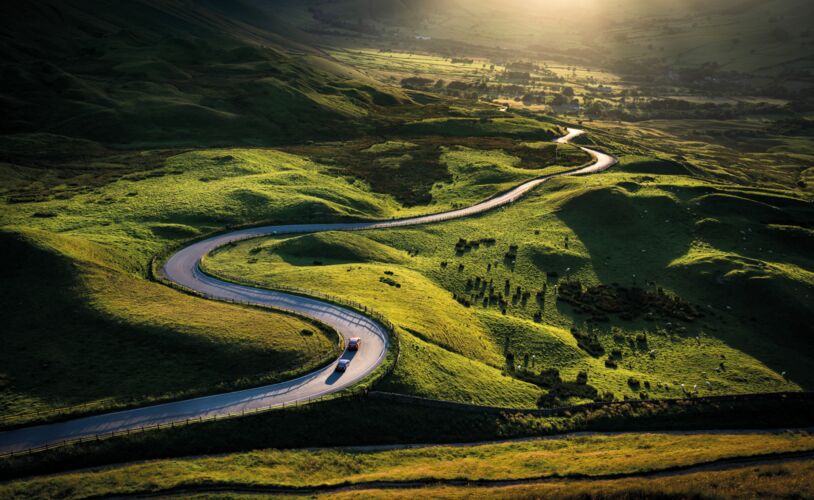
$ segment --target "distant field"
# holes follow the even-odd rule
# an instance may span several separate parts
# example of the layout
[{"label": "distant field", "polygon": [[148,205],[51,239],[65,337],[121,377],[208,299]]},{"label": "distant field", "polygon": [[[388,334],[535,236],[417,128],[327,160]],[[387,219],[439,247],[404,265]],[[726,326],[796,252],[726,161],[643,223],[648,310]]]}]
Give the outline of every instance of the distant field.
[{"label": "distant field", "polygon": [[406,75],[422,75],[444,80],[457,79],[472,79],[489,72],[504,70],[502,66],[493,66],[487,59],[476,59],[471,62],[452,62],[451,59],[425,54],[383,51],[372,49],[361,49],[355,50],[348,49],[328,51],[331,56],[342,62],[367,71],[379,78],[386,80],[398,81]]},{"label": "distant field", "polygon": [[[499,7],[487,1],[472,1],[462,10],[450,6],[416,7],[417,13],[403,7],[404,12],[376,19],[383,24],[408,17],[425,15],[424,21],[411,27],[415,35],[431,36],[433,40],[401,41],[401,46],[464,52],[461,47],[448,41],[467,44],[471,52],[500,52],[551,55],[582,65],[595,60],[605,62],[630,61],[647,64],[662,62],[674,66],[714,63],[728,70],[771,74],[782,69],[810,69],[811,61],[799,54],[811,55],[807,21],[811,14],[811,5],[804,0],[775,0],[760,2],[720,1],[714,4],[685,5],[680,3],[636,0],[613,5],[598,1],[549,1],[544,4],[532,5],[519,0],[503,2]],[[344,0],[326,8],[335,17],[371,15],[357,0]],[[359,41],[340,40],[353,48]],[[366,57],[381,59],[388,57],[371,54]]]},{"label": "distant field", "polygon": [[[304,487],[322,485],[354,484],[379,481],[409,482],[416,481],[429,483],[447,479],[474,481],[609,475],[645,473],[735,457],[814,450],[814,439],[807,433],[788,432],[774,433],[702,433],[666,434],[654,433],[574,436],[480,445],[415,447],[377,450],[331,449],[301,451],[265,450],[219,456],[153,461],[120,465],[92,472],[76,472],[4,483],[0,488],[3,496],[12,497],[19,495],[73,497],[159,492],[172,488],[217,488],[228,485],[238,488],[273,486]],[[810,474],[807,467],[800,472],[793,468],[785,475]]]}]

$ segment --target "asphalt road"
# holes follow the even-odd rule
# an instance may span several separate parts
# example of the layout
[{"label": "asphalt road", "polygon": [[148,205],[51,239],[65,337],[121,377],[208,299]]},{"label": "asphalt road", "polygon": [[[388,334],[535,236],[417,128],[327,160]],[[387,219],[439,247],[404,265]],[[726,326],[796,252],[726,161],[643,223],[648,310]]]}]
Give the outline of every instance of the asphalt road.
[{"label": "asphalt road", "polygon": [[[209,252],[228,243],[264,235],[376,229],[432,223],[474,215],[514,202],[529,191],[552,177],[587,174],[604,170],[617,163],[613,156],[581,147],[595,159],[589,166],[528,181],[506,192],[467,208],[423,216],[374,222],[288,225],[249,228],[215,236],[184,248],[169,258],[162,270],[167,279],[215,300],[239,301],[292,312],[317,320],[332,327],[345,338],[358,337],[362,338],[362,349],[353,353],[344,352],[340,358],[351,358],[350,366],[345,373],[335,373],[335,362],[324,368],[293,380],[256,388],[109,413],[57,423],[28,427],[0,433],[0,453],[19,451],[79,438],[207,417],[232,415],[265,407],[302,402],[344,389],[360,381],[377,368],[385,359],[389,342],[386,330],[375,321],[351,309],[316,299],[225,282],[205,274],[199,268],[200,259]],[[564,144],[585,132],[568,128],[568,134],[556,141]]]}]

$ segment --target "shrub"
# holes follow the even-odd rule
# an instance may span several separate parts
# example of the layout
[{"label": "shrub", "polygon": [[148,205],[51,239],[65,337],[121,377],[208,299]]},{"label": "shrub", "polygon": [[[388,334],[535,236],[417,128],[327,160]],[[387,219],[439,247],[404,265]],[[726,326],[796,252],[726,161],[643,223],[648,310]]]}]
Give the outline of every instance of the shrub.
[{"label": "shrub", "polygon": [[605,353],[604,347],[603,347],[596,334],[589,334],[580,332],[575,326],[571,328],[571,332],[577,341],[578,347],[579,347],[594,357],[598,357]]},{"label": "shrub", "polygon": [[388,285],[396,288],[400,288],[401,287],[400,283],[399,283],[394,280],[390,278],[385,277],[381,277],[380,276],[379,281]]}]

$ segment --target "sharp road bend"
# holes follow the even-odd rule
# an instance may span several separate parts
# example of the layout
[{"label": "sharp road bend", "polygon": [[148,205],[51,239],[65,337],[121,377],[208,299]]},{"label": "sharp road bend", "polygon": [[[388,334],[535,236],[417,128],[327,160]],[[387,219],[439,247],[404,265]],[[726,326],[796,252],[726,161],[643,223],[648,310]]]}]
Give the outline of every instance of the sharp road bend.
[{"label": "sharp road bend", "polygon": [[[334,328],[343,338],[358,337],[362,338],[362,348],[355,352],[343,352],[339,359],[324,368],[292,380],[260,387],[92,416],[56,423],[21,428],[0,433],[0,453],[16,452],[82,438],[201,418],[235,415],[261,408],[299,403],[342,390],[360,381],[376,369],[385,359],[389,345],[387,330],[376,321],[355,310],[317,299],[226,282],[203,273],[199,267],[200,259],[213,250],[231,242],[268,235],[377,229],[434,223],[478,214],[513,202],[548,179],[559,176],[588,174],[603,171],[615,164],[617,159],[602,152],[580,147],[593,157],[593,162],[587,166],[530,180],[506,192],[467,208],[423,216],[374,222],[285,225],[242,229],[212,237],[183,248],[168,259],[162,269],[164,278],[213,300],[237,301],[290,312],[316,320]],[[582,130],[568,128],[568,134],[555,142],[566,143],[583,134]],[[335,373],[336,362],[344,358],[352,358],[347,372]]]}]

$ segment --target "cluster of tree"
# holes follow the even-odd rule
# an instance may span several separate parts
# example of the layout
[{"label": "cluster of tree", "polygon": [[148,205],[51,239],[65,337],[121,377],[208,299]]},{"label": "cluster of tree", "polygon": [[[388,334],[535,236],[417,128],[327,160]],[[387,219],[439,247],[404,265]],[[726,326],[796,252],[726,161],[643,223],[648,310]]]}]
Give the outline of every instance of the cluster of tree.
[{"label": "cluster of tree", "polygon": [[497,76],[498,81],[502,81],[516,83],[527,84],[532,81],[531,73],[527,72],[507,70]]},{"label": "cluster of tree", "polygon": [[514,61],[505,64],[505,68],[510,71],[531,73],[539,70],[540,68],[536,64],[529,62],[518,61]]},{"label": "cluster of tree", "polygon": [[[679,319],[686,322],[691,322],[705,315],[700,309],[684,301],[680,297],[668,294],[660,287],[654,292],[638,287],[624,287],[617,284],[585,286],[578,280],[563,281],[558,287],[557,300],[572,305],[576,313],[590,315],[592,321],[609,321],[607,315],[614,314],[626,321],[642,316],[649,321],[657,317]],[[572,333],[579,339],[573,328]]]},{"label": "cluster of tree", "polygon": [[529,92],[523,95],[520,99],[524,105],[528,106],[544,104],[546,103],[546,93],[543,91],[539,91],[535,92]]},{"label": "cluster of tree", "polygon": [[435,80],[423,77],[419,77],[409,77],[403,78],[400,82],[401,86],[405,88],[418,89],[425,89],[430,87],[435,84]]},{"label": "cluster of tree", "polygon": [[574,381],[564,381],[557,368],[545,368],[536,373],[528,368],[529,354],[523,355],[523,366],[517,366],[515,357],[511,352],[506,355],[508,371],[517,378],[536,385],[547,390],[538,400],[538,407],[554,407],[568,405],[572,398],[587,399],[595,401],[612,401],[616,398],[610,393],[600,394],[596,388],[588,384],[588,373],[584,370],[579,372]]},{"label": "cluster of tree", "polygon": [[602,101],[590,101],[586,103],[585,112],[588,117],[616,120],[635,121],[653,119],[711,119],[726,120],[748,115],[772,115],[786,113],[788,109],[774,104],[761,102],[755,103],[740,102],[736,103],[698,103],[680,99],[667,98],[630,101],[624,100],[622,105],[618,106]]},{"label": "cluster of tree", "polygon": [[369,23],[364,19],[360,17],[353,21],[346,20],[331,14],[327,14],[316,6],[310,6],[308,9],[314,20],[337,29],[359,33],[372,36],[381,36],[382,32],[375,26]]}]

